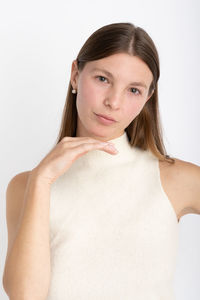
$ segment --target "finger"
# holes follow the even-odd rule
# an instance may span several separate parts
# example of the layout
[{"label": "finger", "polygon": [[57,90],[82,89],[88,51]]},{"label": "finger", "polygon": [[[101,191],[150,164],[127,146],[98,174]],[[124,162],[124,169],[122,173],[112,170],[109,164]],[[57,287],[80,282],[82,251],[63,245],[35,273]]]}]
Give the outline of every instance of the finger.
[{"label": "finger", "polygon": [[92,150],[96,150],[97,149],[105,151],[113,154],[118,152],[116,148],[115,147],[111,145],[105,144],[102,142],[98,142],[94,143],[83,143],[74,147],[74,150],[76,155],[81,155],[86,153]]}]

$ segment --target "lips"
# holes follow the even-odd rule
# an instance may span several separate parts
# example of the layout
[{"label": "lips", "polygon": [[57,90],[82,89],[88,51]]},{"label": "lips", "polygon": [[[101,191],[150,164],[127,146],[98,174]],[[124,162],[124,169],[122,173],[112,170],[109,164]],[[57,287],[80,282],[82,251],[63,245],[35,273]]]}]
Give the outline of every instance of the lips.
[{"label": "lips", "polygon": [[117,121],[109,116],[104,115],[100,114],[97,114],[97,115],[102,117],[108,120],[115,121]]}]

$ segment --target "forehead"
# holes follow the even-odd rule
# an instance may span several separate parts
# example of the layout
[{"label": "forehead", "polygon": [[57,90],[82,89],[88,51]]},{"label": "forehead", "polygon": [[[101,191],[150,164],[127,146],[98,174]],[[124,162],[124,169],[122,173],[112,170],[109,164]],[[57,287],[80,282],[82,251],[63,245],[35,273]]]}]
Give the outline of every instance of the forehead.
[{"label": "forehead", "polygon": [[150,84],[153,78],[153,75],[151,71],[145,62],[140,59],[139,57],[130,55],[125,53],[117,53],[101,59],[92,61],[86,63],[85,68],[86,66],[86,71],[93,72],[100,70],[106,70],[108,75],[114,78],[114,79],[118,79],[122,80],[123,79],[126,81],[142,81],[146,82],[147,85]]}]

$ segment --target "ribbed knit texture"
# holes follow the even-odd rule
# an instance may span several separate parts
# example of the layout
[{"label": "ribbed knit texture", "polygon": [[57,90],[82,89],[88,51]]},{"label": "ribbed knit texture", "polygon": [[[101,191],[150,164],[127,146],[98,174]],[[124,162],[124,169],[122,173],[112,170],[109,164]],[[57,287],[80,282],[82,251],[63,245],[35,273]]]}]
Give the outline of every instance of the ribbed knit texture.
[{"label": "ribbed knit texture", "polygon": [[110,154],[102,150],[92,150],[77,159],[67,171],[54,182],[51,188],[50,211],[51,280],[47,300],[174,300],[173,281],[177,254],[179,229],[176,214],[161,184],[158,160],[150,151],[146,151],[130,146],[126,132],[119,137],[111,140],[115,145],[119,153],[115,155]]}]

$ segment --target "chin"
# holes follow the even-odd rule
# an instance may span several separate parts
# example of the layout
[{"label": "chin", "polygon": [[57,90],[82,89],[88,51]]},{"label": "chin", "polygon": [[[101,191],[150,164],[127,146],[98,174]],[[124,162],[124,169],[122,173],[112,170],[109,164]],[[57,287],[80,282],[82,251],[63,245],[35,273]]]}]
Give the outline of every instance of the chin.
[{"label": "chin", "polygon": [[91,128],[90,126],[87,131],[90,136],[93,136],[99,138],[97,137],[102,138],[104,138],[110,135],[109,129],[107,128],[103,128],[100,126],[96,125],[96,126],[93,124],[91,124]]}]

